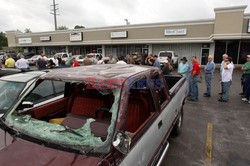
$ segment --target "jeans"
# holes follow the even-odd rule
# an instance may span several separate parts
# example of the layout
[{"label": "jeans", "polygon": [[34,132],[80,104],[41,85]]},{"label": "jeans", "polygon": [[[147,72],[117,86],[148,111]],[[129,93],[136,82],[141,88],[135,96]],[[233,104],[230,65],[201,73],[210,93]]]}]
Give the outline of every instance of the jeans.
[{"label": "jeans", "polygon": [[191,79],[191,99],[194,100],[198,100],[198,76],[193,76]]},{"label": "jeans", "polygon": [[206,73],[205,76],[205,80],[207,88],[207,92],[206,90],[207,95],[209,95],[210,97],[211,93],[211,84],[212,74],[210,73]]},{"label": "jeans", "polygon": [[228,101],[229,97],[229,93],[230,87],[232,83],[232,81],[228,81],[230,82],[222,82],[222,100]]},{"label": "jeans", "polygon": [[243,77],[245,77],[245,83],[244,84],[245,90],[244,94],[245,93],[247,99],[250,100],[250,74],[247,74]]}]

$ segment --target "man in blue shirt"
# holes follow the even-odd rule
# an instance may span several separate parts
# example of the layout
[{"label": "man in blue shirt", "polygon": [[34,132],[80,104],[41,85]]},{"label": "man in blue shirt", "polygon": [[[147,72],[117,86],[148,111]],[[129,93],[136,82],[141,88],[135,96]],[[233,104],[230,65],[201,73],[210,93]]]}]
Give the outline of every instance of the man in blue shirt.
[{"label": "man in blue shirt", "polygon": [[186,57],[183,57],[181,60],[181,62],[178,67],[178,74],[184,77],[186,77],[187,74],[189,69],[189,65],[188,65]]},{"label": "man in blue shirt", "polygon": [[205,80],[207,88],[207,90],[205,94],[204,92],[204,97],[210,97],[211,95],[211,82],[212,76],[215,70],[215,63],[213,61],[213,56],[209,55],[208,57],[208,61],[205,67]]},{"label": "man in blue shirt", "polygon": [[158,56],[156,55],[154,55],[153,60],[154,58],[154,62],[153,66],[156,67],[161,68],[160,61],[158,60]]}]

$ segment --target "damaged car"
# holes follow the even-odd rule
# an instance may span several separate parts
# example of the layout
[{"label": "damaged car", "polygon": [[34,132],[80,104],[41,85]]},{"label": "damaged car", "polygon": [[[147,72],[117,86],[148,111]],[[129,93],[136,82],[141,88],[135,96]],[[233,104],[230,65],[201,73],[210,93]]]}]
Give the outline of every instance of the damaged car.
[{"label": "damaged car", "polygon": [[[160,164],[169,146],[167,139],[171,132],[177,135],[180,133],[183,119],[183,107],[187,93],[187,83],[186,78],[175,76],[163,76],[159,69],[152,67],[144,67],[132,65],[120,66],[122,65],[94,65],[84,67],[55,70],[43,75],[27,89],[8,113],[4,115],[0,121],[0,125],[4,134],[1,139],[0,162],[1,165],[77,165],[151,165]],[[53,88],[55,84],[61,88],[57,89]],[[13,161],[8,159],[13,157]]]},{"label": "damaged car", "polygon": [[45,74],[45,72],[41,71],[32,71],[30,72],[24,72],[16,74],[5,76],[0,78],[0,90],[1,88],[0,95],[0,116],[1,118],[4,114],[4,113],[8,112],[12,105],[17,101],[19,96],[27,90],[29,86],[33,83],[43,74]]}]

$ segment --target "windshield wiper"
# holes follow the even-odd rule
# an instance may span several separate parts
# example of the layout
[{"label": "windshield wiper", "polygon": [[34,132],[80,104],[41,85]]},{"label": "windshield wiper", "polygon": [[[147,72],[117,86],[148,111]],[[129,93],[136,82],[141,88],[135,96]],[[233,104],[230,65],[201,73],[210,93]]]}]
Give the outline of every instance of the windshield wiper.
[{"label": "windshield wiper", "polygon": [[61,124],[62,127],[63,125],[64,129],[65,130],[49,130],[52,132],[68,132],[74,134],[78,136],[82,137],[84,136],[80,134],[67,126]]}]

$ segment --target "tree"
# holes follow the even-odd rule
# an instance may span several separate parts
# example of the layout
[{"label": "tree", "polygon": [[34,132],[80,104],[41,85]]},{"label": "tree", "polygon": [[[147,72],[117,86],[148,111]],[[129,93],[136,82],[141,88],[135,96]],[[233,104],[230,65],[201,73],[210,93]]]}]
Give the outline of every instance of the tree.
[{"label": "tree", "polygon": [[2,32],[0,32],[0,49],[4,48],[2,47],[7,47],[8,45],[6,34]]},{"label": "tree", "polygon": [[32,31],[28,28],[26,28],[25,31],[25,33],[31,33]]},{"label": "tree", "polygon": [[59,30],[68,30],[68,27],[66,26],[60,26],[56,29]]},{"label": "tree", "polygon": [[73,28],[76,29],[84,28],[86,27],[79,25],[77,25]]}]

